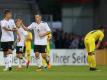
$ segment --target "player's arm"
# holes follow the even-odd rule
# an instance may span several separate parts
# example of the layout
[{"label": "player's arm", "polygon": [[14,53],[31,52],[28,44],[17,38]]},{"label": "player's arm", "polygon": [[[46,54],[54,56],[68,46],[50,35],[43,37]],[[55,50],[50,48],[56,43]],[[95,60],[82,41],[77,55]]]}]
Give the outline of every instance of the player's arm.
[{"label": "player's arm", "polygon": [[18,43],[21,39],[21,37],[19,36],[21,36],[18,31],[16,31],[17,37],[17,39]]},{"label": "player's arm", "polygon": [[45,36],[46,36],[50,34],[51,34],[51,30],[46,22],[45,24],[44,27],[45,25],[45,30],[47,30],[43,33],[38,34],[42,37]]},{"label": "player's arm", "polygon": [[22,22],[22,28],[26,31],[30,30],[26,27],[25,26]]},{"label": "player's arm", "polygon": [[104,36],[103,32],[100,36],[99,40],[96,46],[96,50],[97,49],[99,48],[104,37]]},{"label": "player's arm", "polygon": [[5,24],[5,22],[1,22],[1,26],[3,30],[4,29],[6,31],[17,31],[14,21],[13,24],[13,28],[12,29],[8,28]]},{"label": "player's arm", "polygon": [[13,31],[13,30],[4,26],[3,29],[6,31]]}]

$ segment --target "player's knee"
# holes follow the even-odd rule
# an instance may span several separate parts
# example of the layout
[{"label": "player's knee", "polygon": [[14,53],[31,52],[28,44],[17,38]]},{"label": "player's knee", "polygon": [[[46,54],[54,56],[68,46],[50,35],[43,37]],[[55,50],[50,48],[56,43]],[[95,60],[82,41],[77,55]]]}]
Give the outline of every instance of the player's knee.
[{"label": "player's knee", "polygon": [[45,58],[47,57],[46,53],[42,53],[42,57]]},{"label": "player's knee", "polygon": [[10,49],[8,49],[8,54],[12,54],[12,50]]},{"label": "player's knee", "polygon": [[87,54],[91,56],[95,54],[93,52],[89,52],[89,53]]},{"label": "player's knee", "polygon": [[35,52],[35,57],[38,58],[39,56],[39,52]]}]

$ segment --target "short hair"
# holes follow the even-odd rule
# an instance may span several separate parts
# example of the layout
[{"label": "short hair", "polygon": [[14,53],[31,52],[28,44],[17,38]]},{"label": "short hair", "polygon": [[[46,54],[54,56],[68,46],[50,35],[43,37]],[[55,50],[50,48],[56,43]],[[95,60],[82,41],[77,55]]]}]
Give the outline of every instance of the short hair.
[{"label": "short hair", "polygon": [[16,23],[19,18],[20,21],[21,19],[23,23],[23,18],[21,17],[17,17],[15,21]]},{"label": "short hair", "polygon": [[35,14],[35,16],[41,16],[42,18],[42,15],[40,14]]},{"label": "short hair", "polygon": [[9,13],[10,13],[12,12],[8,9],[4,10],[4,14],[3,12],[4,16]]},{"label": "short hair", "polygon": [[17,19],[24,20],[22,19],[24,18],[20,17],[15,18]]},{"label": "short hair", "polygon": [[100,30],[105,29],[107,28],[104,26],[100,26],[96,29],[102,29]]}]

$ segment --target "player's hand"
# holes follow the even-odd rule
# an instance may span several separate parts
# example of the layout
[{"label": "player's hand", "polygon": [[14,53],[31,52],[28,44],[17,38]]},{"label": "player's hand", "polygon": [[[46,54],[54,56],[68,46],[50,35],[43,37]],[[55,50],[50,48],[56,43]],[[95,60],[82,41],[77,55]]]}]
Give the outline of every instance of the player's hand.
[{"label": "player's hand", "polygon": [[20,42],[21,38],[17,38],[17,42]]},{"label": "player's hand", "polygon": [[13,28],[12,31],[17,31],[17,28]]},{"label": "player's hand", "polygon": [[41,31],[40,33],[39,31],[39,36],[42,37],[46,36],[46,32],[45,31]]}]

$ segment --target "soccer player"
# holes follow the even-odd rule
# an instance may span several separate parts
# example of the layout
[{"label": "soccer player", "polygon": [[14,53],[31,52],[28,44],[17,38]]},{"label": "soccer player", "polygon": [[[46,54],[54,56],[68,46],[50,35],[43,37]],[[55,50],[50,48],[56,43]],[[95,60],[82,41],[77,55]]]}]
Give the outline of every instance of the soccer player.
[{"label": "soccer player", "polygon": [[33,22],[30,26],[26,27],[23,26],[24,29],[27,30],[34,30],[34,49],[36,60],[38,66],[38,70],[42,70],[42,66],[41,68],[42,63],[40,57],[40,52],[42,56],[46,61],[48,63],[49,63],[49,59],[46,57],[48,57],[46,53],[47,38],[46,36],[51,33],[51,31],[47,23],[42,21],[42,16],[38,14],[39,15],[35,15],[35,22]]},{"label": "soccer player", "polygon": [[25,41],[25,56],[27,61],[26,65],[28,69],[29,66],[30,60],[31,46],[32,36],[32,33],[29,31],[28,30],[28,34]]},{"label": "soccer player", "polygon": [[[18,33],[16,27],[16,26],[13,19],[11,19],[12,17],[12,12],[9,10],[5,10],[4,13],[4,18],[5,19],[1,20],[1,29],[2,33],[1,38],[1,47],[3,51],[4,55],[5,68],[4,71],[8,71],[7,70],[11,71],[12,69],[12,47],[14,39],[14,37],[13,32],[17,32]],[[18,40],[20,41],[20,38],[18,34]]]},{"label": "soccer player", "polygon": [[[95,50],[99,48],[100,45],[102,40],[103,40],[104,36],[105,27],[101,27],[103,26],[100,27],[96,30],[94,30],[88,33],[85,37],[84,41],[86,49],[88,53],[88,57],[87,58],[90,69],[90,71],[94,71],[97,70],[96,67],[95,52]],[[95,42],[98,41],[97,45],[96,46]]]},{"label": "soccer player", "polygon": [[20,36],[20,41],[17,41],[16,51],[16,55],[18,59],[18,68],[21,68],[22,66],[22,60],[25,60],[23,56],[24,51],[25,39],[27,36],[28,34],[29,33],[22,28],[23,19],[21,18],[17,18],[16,22],[16,26]]}]

